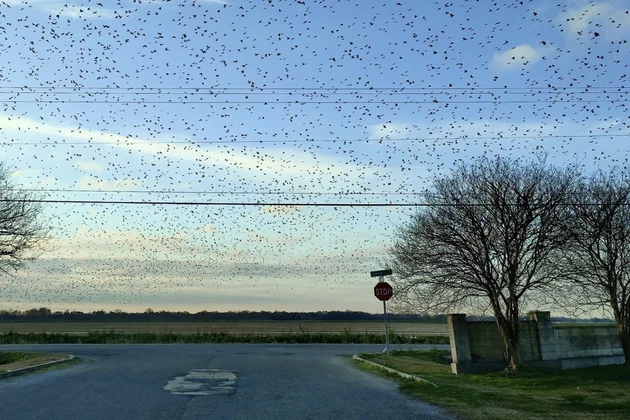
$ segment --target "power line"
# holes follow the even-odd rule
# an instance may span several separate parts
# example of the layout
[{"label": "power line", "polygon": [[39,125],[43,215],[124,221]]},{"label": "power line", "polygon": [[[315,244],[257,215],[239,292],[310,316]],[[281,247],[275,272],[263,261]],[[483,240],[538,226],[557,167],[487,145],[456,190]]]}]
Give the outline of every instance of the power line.
[{"label": "power line", "polygon": [[169,104],[192,105],[200,104],[219,105],[243,105],[247,104],[262,105],[352,105],[424,105],[431,104],[435,105],[454,104],[517,104],[540,103],[581,103],[585,104],[606,103],[616,104],[621,102],[625,103],[625,98],[617,99],[587,100],[573,99],[569,100],[563,99],[553,99],[542,101],[540,99],[526,100],[474,100],[470,101],[464,100],[442,100],[412,101],[406,100],[402,101],[390,100],[348,101],[343,100],[329,101],[298,100],[288,101],[273,100],[263,101],[229,101],[179,100],[153,100],[149,101],[139,100],[67,100],[63,101],[57,100],[21,100],[5,99],[0,101],[6,104],[34,103],[41,104],[117,104],[121,105],[140,104],[146,104],[150,105],[159,104]]},{"label": "power line", "polygon": [[[52,142],[37,142],[5,141],[0,143],[1,146],[22,145],[50,145],[54,146],[67,145],[116,145],[123,146],[139,144],[187,144],[193,146],[201,144],[218,144],[233,145],[237,144],[294,143],[350,143],[355,142],[376,143],[383,142],[387,143],[396,142],[407,142],[456,141],[495,140],[505,140],[509,141],[518,140],[538,139],[542,140],[561,139],[592,138],[607,138],[626,137],[630,136],[630,132],[623,134],[595,134],[573,135],[552,135],[538,136],[534,135],[522,136],[517,137],[513,136],[506,137],[490,136],[484,137],[480,136],[470,137],[466,136],[414,138],[387,138],[387,137],[367,139],[275,139],[253,140],[184,140],[162,141],[141,140],[135,141],[114,141],[110,142],[96,141],[68,142],[64,141]],[[116,135],[112,133],[101,132],[107,134]]]},{"label": "power line", "polygon": [[131,90],[150,91],[156,90],[161,91],[187,91],[191,92],[206,91],[223,91],[227,92],[238,91],[250,92],[283,91],[308,92],[313,91],[322,91],[326,92],[335,91],[386,92],[413,92],[428,93],[436,91],[467,92],[477,93],[485,91],[507,91],[549,92],[578,91],[590,92],[600,90],[604,91],[628,89],[628,86],[578,86],[510,87],[506,86],[500,87],[455,87],[451,86],[437,87],[404,87],[388,86],[363,87],[339,86],[321,87],[311,86],[289,87],[260,87],[250,86],[232,87],[210,86],[141,86],[137,87],[103,86],[58,85],[20,86],[0,86],[0,90],[6,89],[16,93],[21,93],[30,90],[54,90],[65,89],[75,91],[95,90],[108,91],[127,91]]},{"label": "power line", "polygon": [[[239,206],[254,207],[366,207],[468,207],[472,206],[477,207],[492,207],[494,204],[484,203],[429,203],[425,202],[407,203],[329,203],[313,202],[309,203],[287,202],[276,203],[270,202],[205,202],[173,201],[122,201],[102,200],[59,200],[37,199],[1,199],[0,202],[25,203],[60,204],[94,204],[117,205],[139,205],[162,206],[216,206],[235,207]],[[560,204],[562,206],[598,206],[602,203],[578,203],[568,202]],[[630,203],[621,205],[630,207]],[[515,207],[518,204],[510,204]]]},{"label": "power line", "polygon": [[116,193],[139,194],[188,194],[211,195],[311,195],[320,196],[365,195],[426,195],[426,193],[418,192],[327,192],[291,192],[269,191],[178,191],[156,190],[104,190],[74,189],[70,190],[66,189],[19,189],[20,191],[29,192],[51,192],[74,193]]},{"label": "power line", "polygon": [[437,91],[415,92],[402,89],[389,91],[378,91],[374,90],[362,91],[313,90],[277,91],[266,92],[262,91],[216,91],[208,90],[207,92],[191,90],[172,91],[136,89],[130,89],[113,92],[94,90],[51,90],[3,91],[0,87],[0,94],[7,94],[19,96],[28,95],[66,95],[91,96],[102,95],[106,96],[121,95],[131,95],[135,96],[142,95],[183,96],[214,96],[233,95],[256,96],[286,95],[291,96],[295,95],[304,96],[349,96],[382,95],[386,96],[399,95],[410,95],[439,96],[443,95],[456,96],[487,96],[516,95],[526,96],[543,95],[551,96],[570,95],[604,95],[627,95],[630,91],[622,90],[611,91],[607,90],[569,91],[505,91],[500,93],[489,91],[468,91],[455,92]]},{"label": "power line", "polygon": [[276,207],[408,207],[433,206],[436,204],[420,203],[297,203],[247,202],[209,202],[165,201],[122,201],[100,200],[58,200],[36,199],[4,199],[0,201],[1,202],[36,203],[51,204],[94,204],[117,205],[143,205],[160,206],[164,205],[173,206],[230,206],[228,207],[243,206]]}]

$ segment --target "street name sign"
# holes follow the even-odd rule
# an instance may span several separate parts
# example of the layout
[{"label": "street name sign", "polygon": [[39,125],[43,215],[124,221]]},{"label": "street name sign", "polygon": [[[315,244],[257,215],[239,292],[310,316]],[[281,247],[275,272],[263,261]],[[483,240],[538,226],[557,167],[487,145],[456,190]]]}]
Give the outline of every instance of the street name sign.
[{"label": "street name sign", "polygon": [[392,275],[393,273],[391,269],[386,269],[388,270],[370,271],[371,277],[381,277],[389,275]]}]

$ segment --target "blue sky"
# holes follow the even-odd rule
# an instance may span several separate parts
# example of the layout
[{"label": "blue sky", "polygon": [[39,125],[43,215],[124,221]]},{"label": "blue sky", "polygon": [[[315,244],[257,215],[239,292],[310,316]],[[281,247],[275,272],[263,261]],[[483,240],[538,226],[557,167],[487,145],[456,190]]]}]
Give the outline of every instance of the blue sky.
[{"label": "blue sky", "polygon": [[55,232],[51,250],[13,277],[0,277],[0,308],[28,308],[41,305],[56,309],[191,310],[380,310],[368,272],[382,267],[395,230],[414,210],[408,207],[301,207],[188,205],[70,204],[66,200],[219,203],[416,203],[434,175],[482,154],[531,157],[544,151],[555,165],[581,162],[586,169],[626,163],[629,155],[627,98],[630,13],[625,1],[504,2],[356,1],[99,1],[0,1],[0,157],[12,168],[14,182],[22,188],[42,190],[48,199],[63,201],[46,207]]}]

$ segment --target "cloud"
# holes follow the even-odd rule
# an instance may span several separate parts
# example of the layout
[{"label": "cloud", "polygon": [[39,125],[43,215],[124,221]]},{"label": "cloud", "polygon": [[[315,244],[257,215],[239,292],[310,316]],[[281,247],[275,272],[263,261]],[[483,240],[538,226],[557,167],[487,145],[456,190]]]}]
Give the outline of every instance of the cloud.
[{"label": "cloud", "polygon": [[461,139],[492,138],[499,140],[504,137],[533,136],[550,136],[557,132],[557,128],[547,124],[539,123],[523,123],[515,124],[485,119],[484,120],[458,121],[446,121],[434,126],[424,123],[392,123],[371,125],[366,128],[370,139],[417,139],[427,143],[437,143],[442,146],[449,147]]},{"label": "cloud", "polygon": [[304,185],[313,185],[329,182],[350,182],[378,176],[375,170],[370,170],[360,164],[355,164],[330,157],[317,155],[302,150],[290,149],[272,149],[262,153],[244,153],[235,146],[231,148],[204,148],[196,146],[192,141],[189,145],[180,145],[154,139],[149,140],[130,135],[124,135],[88,129],[76,129],[65,126],[41,122],[27,117],[11,117],[0,114],[0,134],[4,131],[18,131],[22,137],[26,134],[62,138],[65,142],[79,141],[100,144],[134,153],[142,153],[173,160],[183,160],[200,164],[226,168],[237,172],[242,176],[247,175],[253,180],[264,182],[271,179],[275,182],[282,178],[300,181]]},{"label": "cloud", "polygon": [[275,217],[281,217],[297,213],[301,211],[300,207],[294,206],[267,206],[259,208],[262,213],[270,214]]},{"label": "cloud", "polygon": [[501,71],[515,68],[519,68],[530,66],[541,60],[548,49],[544,48],[535,48],[528,44],[522,44],[501,53],[495,53],[493,56],[493,63],[496,68]]},{"label": "cloud", "polygon": [[371,139],[396,139],[407,138],[414,135],[414,133],[417,133],[417,129],[412,125],[393,123],[387,123],[383,124],[379,124],[373,125],[368,127],[369,135]]},{"label": "cloud", "polygon": [[103,170],[102,166],[94,162],[88,162],[80,161],[76,163],[72,166],[79,168],[78,169],[88,172],[100,172]]},{"label": "cloud", "polygon": [[616,35],[626,34],[630,32],[630,17],[626,10],[626,4],[614,2],[595,2],[566,10],[558,16],[558,22],[562,25],[566,25],[570,35],[581,35],[590,28],[600,36],[609,37]]},{"label": "cloud", "polygon": [[117,14],[115,10],[100,6],[68,4],[68,2],[52,0],[3,0],[8,6],[31,6],[43,12],[62,17],[82,19],[113,19]]},{"label": "cloud", "polygon": [[96,8],[77,6],[68,6],[64,5],[62,8],[49,6],[44,9],[51,14],[59,15],[63,17],[83,19],[110,19],[116,17],[116,13],[113,9],[100,8],[96,9]]},{"label": "cloud", "polygon": [[89,176],[84,176],[77,182],[77,186],[81,189],[98,191],[99,190],[122,190],[136,187],[141,183],[137,180],[133,179],[128,179],[118,180],[113,182]]},{"label": "cloud", "polygon": [[217,229],[214,225],[210,224],[206,224],[204,225],[199,227],[198,230],[205,233],[213,233],[217,231]]}]

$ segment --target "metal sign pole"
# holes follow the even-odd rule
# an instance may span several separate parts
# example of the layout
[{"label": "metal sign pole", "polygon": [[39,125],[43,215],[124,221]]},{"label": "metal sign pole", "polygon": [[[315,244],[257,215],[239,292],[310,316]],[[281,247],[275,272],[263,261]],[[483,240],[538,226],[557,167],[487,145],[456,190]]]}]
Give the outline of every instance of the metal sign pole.
[{"label": "metal sign pole", "polygon": [[[384,299],[383,304],[384,318],[385,330],[386,346],[384,350],[388,356],[390,355],[389,342],[389,335],[387,317],[386,301]],[[380,282],[384,281],[382,275],[379,279]]]},{"label": "metal sign pole", "polygon": [[386,348],[382,352],[386,352],[388,356],[390,355],[389,342],[389,331],[387,319],[387,312],[386,301],[390,299],[393,294],[393,287],[384,281],[384,276],[390,275],[394,274],[390,268],[385,270],[379,270],[370,272],[371,277],[379,277],[379,282],[374,288],[374,294],[377,298],[383,302],[384,321],[385,327]]}]

